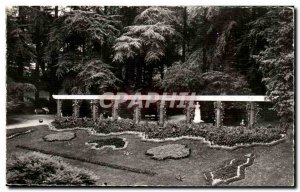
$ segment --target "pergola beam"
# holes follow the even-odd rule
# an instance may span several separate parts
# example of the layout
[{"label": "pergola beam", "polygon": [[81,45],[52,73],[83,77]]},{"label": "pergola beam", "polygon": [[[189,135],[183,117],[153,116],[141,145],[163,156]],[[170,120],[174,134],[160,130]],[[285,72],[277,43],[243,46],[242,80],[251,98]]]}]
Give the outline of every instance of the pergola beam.
[{"label": "pergola beam", "polygon": [[190,101],[220,101],[227,102],[225,101],[240,102],[270,102],[270,100],[267,96],[259,95],[201,95],[191,96],[175,95],[177,96],[171,95],[53,95],[53,99],[68,100],[121,100],[142,100],[147,101],[145,100],[154,101],[177,101],[181,100]]}]

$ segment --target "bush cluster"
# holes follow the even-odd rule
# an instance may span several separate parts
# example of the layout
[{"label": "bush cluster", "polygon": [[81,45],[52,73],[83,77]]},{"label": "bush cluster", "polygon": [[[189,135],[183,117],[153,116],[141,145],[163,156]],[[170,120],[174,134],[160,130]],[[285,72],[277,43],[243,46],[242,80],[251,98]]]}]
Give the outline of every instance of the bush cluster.
[{"label": "bush cluster", "polygon": [[148,124],[150,123],[140,124],[136,125],[133,120],[129,119],[124,119],[113,121],[108,119],[104,119],[96,121],[91,120],[93,119],[85,120],[79,119],[72,121],[68,121],[64,119],[53,121],[54,126],[60,129],[75,127],[91,127],[98,133],[105,133],[129,131],[137,131],[146,133],[148,138],[155,138],[160,139],[184,136],[197,136],[202,137],[214,144],[229,146],[233,146],[237,144],[250,144],[255,142],[268,143],[280,139],[285,130],[278,128],[256,127],[250,129],[246,127],[240,126],[235,126],[231,127],[227,126],[223,126],[218,128],[211,124],[188,124],[184,122],[172,123],[166,123],[163,127],[156,124]]},{"label": "bush cluster", "polygon": [[46,155],[36,152],[31,152],[27,153],[18,153],[13,156],[7,160],[7,184],[14,185],[94,185],[96,182],[96,176],[86,170],[71,166],[68,164],[62,161],[59,157]]}]

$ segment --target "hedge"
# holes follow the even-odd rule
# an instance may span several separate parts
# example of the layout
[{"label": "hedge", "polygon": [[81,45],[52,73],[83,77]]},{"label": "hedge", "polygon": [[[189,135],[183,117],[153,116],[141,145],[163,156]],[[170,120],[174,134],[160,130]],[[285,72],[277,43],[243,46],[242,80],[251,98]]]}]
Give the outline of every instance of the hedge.
[{"label": "hedge", "polygon": [[113,121],[109,119],[101,119],[94,121],[91,119],[83,118],[85,119],[77,118],[79,119],[69,118],[63,118],[57,119],[52,123],[57,129],[62,129],[78,127],[89,127],[94,129],[98,133],[102,133],[107,134],[113,132],[135,131],[142,132],[146,134],[148,138],[154,138],[161,139],[178,137],[183,136],[191,136],[202,137],[209,141],[213,144],[228,146],[233,146],[237,144],[267,143],[278,140],[282,138],[282,134],[284,134],[284,130],[277,127],[277,128],[258,127],[250,128],[242,126],[223,126],[218,128],[210,124],[188,124],[184,122],[172,123],[168,122],[162,127],[157,124],[148,123],[140,124],[135,124],[133,120],[129,119],[125,119],[117,120]]}]

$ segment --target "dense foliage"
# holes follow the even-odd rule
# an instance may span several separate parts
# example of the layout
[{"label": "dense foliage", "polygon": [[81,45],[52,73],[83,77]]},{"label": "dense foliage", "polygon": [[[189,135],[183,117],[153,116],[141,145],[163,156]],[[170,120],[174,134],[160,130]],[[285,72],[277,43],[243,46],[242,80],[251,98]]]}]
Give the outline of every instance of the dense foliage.
[{"label": "dense foliage", "polygon": [[[262,81],[266,84],[268,94],[274,103],[274,107],[273,107],[281,118],[282,122],[287,123],[292,123],[294,119],[294,23],[293,19],[294,13],[292,9],[288,8],[283,8],[281,9],[272,9],[266,13],[264,17],[258,19],[251,23],[252,28],[250,36],[257,36],[266,39],[267,43],[267,47],[258,53],[260,54],[252,56],[260,63],[260,70],[262,71],[263,77]],[[290,126],[289,124],[284,126]]]},{"label": "dense foliage", "polygon": [[29,185],[27,186],[36,185],[42,185],[49,186],[58,185],[62,186],[69,185],[74,185],[78,186],[87,185],[94,185],[97,179],[95,175],[83,169],[71,166],[63,161],[59,158],[54,156],[45,155],[37,152],[31,152],[29,153],[17,153],[9,159],[7,161],[7,183],[11,185]]},{"label": "dense foliage", "polygon": [[[115,87],[118,80],[111,71],[111,67],[104,63],[103,54],[103,49],[105,49],[105,45],[113,42],[114,38],[118,35],[119,31],[117,28],[119,21],[117,20],[115,15],[104,15],[90,11],[80,10],[75,10],[66,13],[61,17],[56,20],[54,25],[51,29],[48,50],[51,53],[56,52],[59,56],[56,73],[58,77],[70,82],[72,83],[64,83],[64,88],[70,92],[75,93],[89,93],[97,90],[104,91],[104,88],[111,87]],[[94,91],[91,89],[93,84]]]},{"label": "dense foliage", "polygon": [[[39,104],[40,90],[48,91],[51,101],[51,95],[61,92],[69,94],[100,94],[108,90],[127,90],[132,93],[142,90],[149,90],[153,89],[173,91],[183,90],[203,94],[216,94],[229,95],[238,94],[269,95],[274,104],[274,108],[283,123],[293,122],[294,104],[294,14],[293,9],[288,7],[220,7],[216,6],[202,7],[189,6],[185,7],[150,7],[70,6],[64,7],[38,6],[26,7],[20,6],[7,9],[7,76],[17,83],[29,83],[34,85],[36,89],[34,102]],[[19,101],[9,100],[12,104]]]},{"label": "dense foliage", "polygon": [[20,109],[25,106],[24,97],[24,93],[27,92],[32,92],[36,91],[36,89],[34,85],[27,83],[19,83],[12,81],[9,77],[7,80],[7,99],[6,108],[8,113],[13,112]]}]

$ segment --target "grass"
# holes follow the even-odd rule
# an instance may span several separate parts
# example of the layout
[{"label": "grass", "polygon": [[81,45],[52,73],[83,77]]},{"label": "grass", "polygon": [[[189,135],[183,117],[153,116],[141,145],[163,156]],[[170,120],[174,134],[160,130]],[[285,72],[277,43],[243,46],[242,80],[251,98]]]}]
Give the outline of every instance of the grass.
[{"label": "grass", "polygon": [[151,172],[151,171],[134,168],[129,167],[110,163],[92,160],[91,160],[88,158],[75,156],[73,155],[69,155],[62,153],[56,152],[51,150],[47,150],[49,151],[39,148],[30,147],[26,146],[19,145],[15,146],[18,148],[41,153],[51,155],[62,157],[69,159],[75,160],[83,162],[91,163],[92,164],[104,166],[116,169],[118,169],[133,172],[142,174],[146,174],[152,176],[156,174],[155,172]]},{"label": "grass", "polygon": [[[254,153],[256,158],[254,164],[246,169],[246,174],[245,179],[228,184],[231,186],[294,186],[293,144],[290,142],[284,142],[271,146],[255,146],[238,148],[234,150],[218,149],[211,148],[206,144],[200,141],[184,139],[176,141],[168,141],[161,143],[142,141],[137,135],[122,135],[128,143],[126,149],[118,150],[113,150],[108,148],[101,150],[94,150],[85,144],[88,141],[106,138],[113,138],[113,136],[107,136],[103,137],[89,134],[86,130],[75,130],[77,137],[69,142],[45,142],[41,139],[46,135],[56,132],[48,130],[48,126],[39,126],[28,128],[36,131],[25,135],[21,135],[13,139],[7,140],[7,155],[9,156],[17,152],[28,152],[27,150],[15,147],[18,145],[23,145],[32,148],[42,149],[46,151],[56,152],[63,155],[78,158],[84,158],[93,161],[99,161],[138,169],[147,170],[158,173],[154,176],[116,169],[105,166],[101,166],[86,162],[73,159],[62,158],[67,162],[77,167],[85,168],[94,172],[98,178],[96,185],[102,185],[106,182],[108,186],[141,186],[145,185],[150,186],[207,186],[203,172],[210,170],[216,166],[221,164],[224,160],[242,156],[250,153]],[[176,160],[169,159],[164,161],[155,161],[144,154],[148,149],[159,146],[163,144],[175,144],[173,143],[187,145],[191,148],[191,153],[189,157],[184,159]],[[181,181],[176,179],[176,174],[181,176],[185,179]],[[124,155],[124,152],[128,152],[132,155]]]}]

